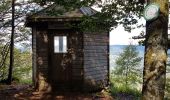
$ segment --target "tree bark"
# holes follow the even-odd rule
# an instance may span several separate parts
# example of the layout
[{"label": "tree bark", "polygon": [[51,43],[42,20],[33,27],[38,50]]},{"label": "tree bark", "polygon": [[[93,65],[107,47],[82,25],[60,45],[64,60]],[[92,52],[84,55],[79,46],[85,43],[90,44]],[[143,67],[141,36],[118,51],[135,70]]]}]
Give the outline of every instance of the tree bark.
[{"label": "tree bark", "polygon": [[12,27],[11,34],[11,38],[10,43],[11,41],[10,46],[10,63],[8,73],[7,84],[9,84],[10,85],[12,81],[12,73],[14,58],[14,53],[13,55],[14,49],[14,30],[15,26],[14,22],[15,22],[14,16],[15,10],[15,0],[12,0],[12,21],[11,25]]},{"label": "tree bark", "polygon": [[154,3],[158,4],[160,7],[160,12],[158,18],[154,20],[148,21],[146,23],[146,34],[145,51],[144,64],[143,83],[142,96],[142,100],[163,100],[164,98],[164,93],[166,77],[166,70],[167,52],[168,33],[168,11],[169,9],[168,4],[168,0],[148,0],[147,4]]}]

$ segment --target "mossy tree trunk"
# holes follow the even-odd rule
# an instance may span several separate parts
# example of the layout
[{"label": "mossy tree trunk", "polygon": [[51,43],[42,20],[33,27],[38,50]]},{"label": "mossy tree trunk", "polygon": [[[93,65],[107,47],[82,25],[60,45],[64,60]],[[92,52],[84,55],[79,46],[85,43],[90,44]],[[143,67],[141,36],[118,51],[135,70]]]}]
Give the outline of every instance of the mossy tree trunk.
[{"label": "mossy tree trunk", "polygon": [[153,3],[157,3],[160,7],[160,12],[158,18],[154,20],[148,21],[146,23],[146,38],[145,51],[144,66],[143,81],[142,100],[163,100],[164,96],[165,83],[166,79],[166,69],[167,51],[168,32],[168,9],[169,11],[168,4],[168,0],[148,0],[147,4]]}]

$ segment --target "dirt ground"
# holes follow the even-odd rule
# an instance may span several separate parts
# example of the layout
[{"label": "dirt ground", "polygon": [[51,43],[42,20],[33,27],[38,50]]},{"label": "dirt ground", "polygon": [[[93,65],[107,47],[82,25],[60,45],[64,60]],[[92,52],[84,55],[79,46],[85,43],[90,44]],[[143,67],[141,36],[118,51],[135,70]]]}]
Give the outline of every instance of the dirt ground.
[{"label": "dirt ground", "polygon": [[59,92],[53,93],[48,93],[48,94],[36,92],[30,85],[12,85],[8,86],[4,85],[2,86],[1,84],[0,89],[0,100],[115,100],[112,97],[101,92],[99,93],[89,93],[91,94],[83,93],[73,92],[69,92],[57,93]]}]

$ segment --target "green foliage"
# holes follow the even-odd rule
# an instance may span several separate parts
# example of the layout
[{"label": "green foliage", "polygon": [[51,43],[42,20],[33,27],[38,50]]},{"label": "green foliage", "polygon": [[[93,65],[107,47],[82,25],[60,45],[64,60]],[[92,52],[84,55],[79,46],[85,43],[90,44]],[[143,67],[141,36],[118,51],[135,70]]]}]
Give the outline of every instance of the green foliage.
[{"label": "green foliage", "polygon": [[68,9],[69,9],[85,6],[90,6],[96,4],[97,2],[101,2],[101,0],[30,0],[33,2],[40,4],[42,6],[43,6],[49,3],[50,2],[54,2],[60,5],[66,6],[64,7]]},{"label": "green foliage", "polygon": [[[13,76],[12,80],[16,82],[14,83],[21,83],[19,82],[23,83],[27,82],[31,83],[32,77],[32,60],[31,53],[28,49],[28,51],[22,51],[16,48],[14,50],[14,61],[13,72]],[[0,71],[1,75],[0,80],[5,80],[7,78],[9,65],[9,53],[8,55],[4,65],[0,67]],[[4,46],[1,46],[0,49],[0,51],[2,51],[2,47]],[[1,57],[0,59],[1,61]]]},{"label": "green foliage", "polygon": [[0,2],[0,12],[2,12],[8,10],[11,5],[11,1],[9,0],[5,0],[7,1],[3,0],[1,1]]},{"label": "green foliage", "polygon": [[[139,53],[134,45],[129,45],[124,48],[122,54],[121,52],[119,56],[116,60],[116,66],[115,66],[113,71],[112,74],[113,74],[112,77],[115,78],[115,79],[117,82],[124,83],[124,85],[136,85],[141,82],[142,74],[142,68],[140,68],[140,65],[139,65],[142,59],[142,58],[138,56]],[[118,80],[116,80],[117,79],[118,77]]]},{"label": "green foliage", "polygon": [[18,83],[19,84],[32,84],[32,78],[29,78],[25,79],[20,79]]},{"label": "green foliage", "polygon": [[6,79],[6,77],[8,73],[9,59],[9,52],[8,54],[9,50],[8,44],[6,45],[2,46],[4,45],[0,45],[0,80],[2,80]]},{"label": "green foliage", "polygon": [[[27,42],[30,40],[31,30],[26,28],[25,29],[24,23],[26,14],[36,11],[37,11],[38,8],[39,10],[39,6],[34,3],[29,2],[29,0],[15,0],[15,19],[14,17],[15,21],[15,43],[18,43],[18,41],[21,45],[21,43],[26,44],[30,44],[30,42]],[[11,20],[12,22],[11,13],[12,12],[11,5],[11,1],[13,0],[1,0],[0,3],[0,23],[1,21],[0,26],[0,43],[3,44],[7,44],[5,43],[10,42],[11,26]]]},{"label": "green foliage", "polygon": [[132,86],[128,86],[128,87],[122,84],[116,84],[114,79],[111,80],[111,85],[110,89],[111,95],[112,95],[117,98],[115,99],[118,100],[122,100],[122,98],[127,98],[125,99],[130,98],[132,98],[130,99],[136,100],[140,99],[141,95],[141,91],[138,90]]},{"label": "green foliage", "polygon": [[170,98],[170,76],[168,76],[166,80],[165,91],[165,96],[166,100],[169,100]]},{"label": "green foliage", "polygon": [[137,50],[136,46],[130,44],[124,48],[123,47],[123,51],[116,60],[116,67],[115,65],[113,72],[112,70],[110,81],[111,79],[111,86],[110,90],[112,95],[113,95],[119,100],[119,99],[121,100],[129,98],[131,100],[136,100],[140,99],[141,95],[141,90],[140,86],[142,75],[142,71],[139,65],[142,59],[142,58],[138,56],[139,52]]},{"label": "green foliage", "polygon": [[[64,6],[65,9],[69,10],[73,10],[73,9],[82,7],[87,6],[93,6],[97,7],[101,9],[100,13],[93,15],[93,17],[85,16],[84,17],[82,22],[80,25],[83,31],[84,30],[102,30],[100,29],[107,30],[111,30],[121,24],[123,25],[126,31],[131,31],[131,29],[141,26],[139,25],[131,26],[135,24],[136,24],[138,19],[141,17],[141,13],[143,10],[143,2],[141,2],[137,0],[129,0],[131,1],[125,0],[127,1],[119,0],[111,0],[107,1],[97,0],[31,0],[41,5],[45,5],[49,3],[50,2],[54,2],[59,5]],[[52,13],[54,13],[53,11]],[[98,24],[95,24],[96,23]]]},{"label": "green foliage", "polygon": [[15,57],[14,64],[13,73],[13,77],[17,77],[20,81],[25,80],[29,79],[28,80],[32,79],[32,60],[31,53],[28,51],[21,52],[20,50],[16,49],[15,48],[14,54],[15,52],[14,59]]}]

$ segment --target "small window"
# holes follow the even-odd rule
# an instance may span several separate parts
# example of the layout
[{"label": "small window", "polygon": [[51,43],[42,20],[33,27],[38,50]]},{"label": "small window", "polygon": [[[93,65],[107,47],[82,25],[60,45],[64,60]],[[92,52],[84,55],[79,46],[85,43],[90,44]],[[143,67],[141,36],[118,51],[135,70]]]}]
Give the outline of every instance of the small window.
[{"label": "small window", "polygon": [[65,36],[55,36],[54,39],[54,53],[66,53],[67,51],[67,37]]}]

